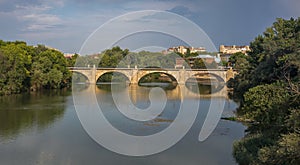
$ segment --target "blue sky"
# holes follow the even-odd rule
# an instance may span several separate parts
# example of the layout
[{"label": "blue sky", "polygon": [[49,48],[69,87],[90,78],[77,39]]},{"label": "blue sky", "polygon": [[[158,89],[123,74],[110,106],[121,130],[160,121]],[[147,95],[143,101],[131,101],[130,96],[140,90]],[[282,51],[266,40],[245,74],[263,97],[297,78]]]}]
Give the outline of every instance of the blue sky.
[{"label": "blue sky", "polygon": [[300,16],[300,0],[254,0],[250,1],[242,0],[151,0],[149,1],[143,0],[130,1],[120,0],[29,0],[25,1],[21,0],[0,0],[0,39],[5,40],[23,40],[31,44],[43,44],[57,48],[62,51],[72,53],[79,52],[81,46],[87,38],[93,31],[106,22],[116,17],[129,12],[144,10],[159,10],[173,12],[189,19],[195,23],[206,32],[217,48],[220,44],[231,45],[247,45],[259,34],[260,34],[268,27],[279,17],[289,19],[291,16],[296,18]]}]

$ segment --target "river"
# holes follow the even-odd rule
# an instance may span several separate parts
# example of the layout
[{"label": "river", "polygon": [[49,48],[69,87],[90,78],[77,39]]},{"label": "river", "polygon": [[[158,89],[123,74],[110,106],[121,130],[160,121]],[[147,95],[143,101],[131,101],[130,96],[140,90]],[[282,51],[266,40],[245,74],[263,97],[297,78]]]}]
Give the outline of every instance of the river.
[{"label": "river", "polygon": [[[193,125],[189,131],[180,141],[170,148],[160,153],[148,156],[134,157],[121,155],[108,150],[97,143],[87,134],[77,116],[71,91],[66,90],[64,91],[45,91],[38,93],[31,93],[9,96],[4,96],[0,97],[0,164],[10,165],[11,164],[73,164],[100,164],[109,165],[122,164],[141,165],[166,164],[181,165],[185,164],[190,165],[227,165],[236,164],[232,154],[232,145],[234,141],[243,137],[245,128],[241,123],[224,120],[220,120],[216,128],[208,138],[202,142],[198,141],[198,135],[208,110],[210,104],[215,98],[226,102],[221,116],[226,117],[232,116],[237,104],[226,97],[212,96],[206,94],[205,97],[192,97],[187,99],[195,99],[199,100],[200,104],[199,112]],[[166,95],[168,100],[162,114],[154,120],[142,122],[133,121],[129,120],[118,111],[113,102],[110,85],[101,84],[96,87],[96,96],[103,113],[113,126],[126,133],[139,136],[143,136],[153,134],[165,129],[171,124],[178,113],[181,102],[178,92],[178,86],[174,88],[165,87]],[[149,95],[150,87],[144,87],[131,85],[125,89],[131,94],[131,99],[137,107],[142,108],[149,106]]]}]

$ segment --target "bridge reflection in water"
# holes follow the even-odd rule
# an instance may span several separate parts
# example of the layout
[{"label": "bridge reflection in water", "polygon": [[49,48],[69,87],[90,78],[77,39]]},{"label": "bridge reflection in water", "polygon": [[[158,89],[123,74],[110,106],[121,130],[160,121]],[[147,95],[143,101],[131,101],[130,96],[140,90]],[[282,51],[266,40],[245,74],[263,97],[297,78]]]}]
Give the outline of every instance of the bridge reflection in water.
[{"label": "bridge reflection in water", "polygon": [[[167,99],[171,100],[175,100],[183,98],[183,96],[186,98],[192,98],[190,99],[217,97],[224,98],[228,99],[228,89],[225,84],[219,84],[216,86],[212,85],[212,86],[208,85],[204,86],[197,86],[198,84],[196,83],[178,84],[172,88],[169,88],[165,85],[168,83],[156,83],[154,87],[158,86],[163,88],[165,92]],[[115,91],[119,91],[122,92],[123,90],[127,90],[130,97],[133,103],[144,100],[148,100],[149,99],[148,95],[145,95],[145,93],[149,93],[152,88],[153,87],[147,86],[141,86],[137,84],[127,84],[123,83],[115,84],[108,84],[102,83],[104,84],[89,84],[81,85],[80,89],[85,91],[83,92],[90,93],[94,93],[94,91],[96,95],[111,93],[111,89],[113,86],[117,86]],[[207,90],[205,91],[198,88],[203,88]]]},{"label": "bridge reflection in water", "polygon": [[[103,123],[107,121],[98,111],[101,106],[101,110],[109,116],[113,114],[113,112],[118,110],[124,114],[140,117],[138,120],[143,122],[150,121],[154,121],[155,117],[164,117],[167,119],[175,120],[177,114],[178,117],[179,112],[188,114],[189,115],[188,119],[193,121],[197,115],[198,110],[201,110],[202,116],[206,118],[200,120],[204,120],[201,131],[199,134],[199,141],[205,140],[213,131],[217,125],[222,115],[226,100],[227,100],[227,90],[226,86],[211,94],[203,94],[190,90],[196,88],[188,88],[188,85],[182,84],[178,84],[175,88],[162,91],[161,95],[156,95],[154,104],[152,104],[151,93],[153,88],[149,87],[143,87],[136,84],[99,84],[98,86],[94,84],[85,84],[86,88],[79,90],[74,84],[73,89],[73,97],[76,110],[80,120],[84,122],[83,125],[89,125],[93,129],[97,129],[92,125],[100,125],[92,122],[101,121]],[[175,119],[174,117],[163,116],[163,114],[168,114],[175,115]],[[161,99],[165,93],[167,101]],[[186,118],[182,118],[178,121],[186,122]],[[121,120],[122,117],[117,117],[113,120]],[[125,120],[120,123],[130,122]],[[151,115],[144,115],[144,113],[148,113]],[[119,97],[115,99],[114,95]],[[151,110],[147,111],[149,107]],[[142,109],[146,111],[139,111]],[[170,112],[165,113],[166,110]],[[121,107],[122,111],[118,108]]]}]

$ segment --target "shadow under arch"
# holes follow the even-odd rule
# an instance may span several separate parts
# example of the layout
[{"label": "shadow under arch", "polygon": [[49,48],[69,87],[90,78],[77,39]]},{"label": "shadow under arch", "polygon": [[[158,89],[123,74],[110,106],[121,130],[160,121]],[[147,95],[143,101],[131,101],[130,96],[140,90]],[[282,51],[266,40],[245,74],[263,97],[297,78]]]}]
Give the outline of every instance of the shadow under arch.
[{"label": "shadow under arch", "polygon": [[81,91],[87,89],[90,83],[90,81],[88,77],[86,76],[88,75],[83,74],[83,73],[71,70],[72,74],[72,90],[79,91]]},{"label": "shadow under arch", "polygon": [[116,71],[111,71],[113,72],[107,72],[99,76],[98,80],[97,78],[96,84],[97,88],[104,91],[111,91],[113,86],[118,88],[120,91],[124,90],[128,87],[130,83],[130,79],[124,73]]},{"label": "shadow under arch", "polygon": [[115,71],[109,71],[111,72],[102,73],[104,74],[100,75],[96,81],[97,84],[106,83],[130,83],[130,78],[128,76],[121,72]]},{"label": "shadow under arch", "polygon": [[225,80],[223,78],[216,74],[212,73],[198,73],[193,75],[189,78],[202,79],[200,78],[205,79],[210,79],[210,81],[214,81],[220,83],[225,83]]},{"label": "shadow under arch", "polygon": [[175,89],[178,84],[177,80],[173,75],[163,72],[163,68],[162,71],[157,71],[143,75],[139,80],[138,83],[139,86],[146,87],[160,87],[167,90],[171,90]]},{"label": "shadow under arch", "polygon": [[76,71],[70,70],[72,73],[72,83],[75,84],[73,83],[78,84],[89,83],[90,80],[89,80],[88,76],[80,72]]},{"label": "shadow under arch", "polygon": [[190,90],[191,92],[203,95],[208,95],[213,94],[219,92],[224,88],[226,84],[224,80],[224,79],[217,75],[212,73],[198,73],[193,75],[189,78],[188,78],[185,84],[185,85],[189,91]]}]

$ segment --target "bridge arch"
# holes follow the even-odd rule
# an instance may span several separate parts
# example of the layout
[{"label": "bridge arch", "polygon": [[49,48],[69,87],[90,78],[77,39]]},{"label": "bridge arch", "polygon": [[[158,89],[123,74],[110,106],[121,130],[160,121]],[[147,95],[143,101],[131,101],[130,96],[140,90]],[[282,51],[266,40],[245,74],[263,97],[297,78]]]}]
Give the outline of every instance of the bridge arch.
[{"label": "bridge arch", "polygon": [[209,78],[213,78],[212,77],[216,78],[216,79],[219,83],[223,83],[227,80],[224,80],[223,76],[215,73],[209,72],[204,73],[198,72],[200,73],[196,73],[194,74],[190,77],[188,79],[195,77],[199,75],[208,75]]},{"label": "bridge arch", "polygon": [[167,77],[171,79],[171,81],[176,81],[177,82],[176,78],[172,75],[168,73],[160,72],[153,72],[151,73],[145,74],[141,77],[139,78],[138,82],[139,84],[142,79],[143,81],[143,78],[147,77],[145,76],[149,76],[149,75],[158,73],[159,74],[163,74],[167,76],[169,76]]},{"label": "bridge arch", "polygon": [[[212,94],[220,92],[226,86],[225,83],[226,77],[220,77],[225,75],[227,74],[222,74],[214,73],[203,71],[204,72],[199,72],[194,74],[190,77],[188,79],[185,84],[185,85],[191,92],[195,93],[199,93],[202,95],[212,95]],[[197,80],[190,81],[188,80],[192,78],[194,78]],[[214,78],[216,79],[211,79]],[[200,78],[200,82],[199,80]],[[201,80],[202,78],[202,82]]]},{"label": "bridge arch", "polygon": [[134,75],[133,75],[132,79],[133,81],[131,82],[134,82],[134,79],[136,79],[136,83],[138,83],[146,76],[157,73],[166,75],[173,81],[177,81],[175,82],[179,83],[178,76],[175,74],[167,70],[160,69],[158,70],[140,70],[138,74]]},{"label": "bridge arch", "polygon": [[97,72],[96,75],[95,79],[97,83],[99,79],[103,76],[110,74],[114,75],[116,73],[117,75],[121,75],[125,77],[127,80],[124,81],[128,81],[130,82],[131,75],[130,77],[130,74],[129,76],[127,72],[117,71],[110,70],[102,72]]},{"label": "bridge arch", "polygon": [[74,78],[74,73],[79,74],[77,75],[82,75],[86,80],[87,81],[90,83],[91,82],[91,78],[90,71],[85,71],[87,72],[84,71],[70,70],[72,73],[72,80],[74,83],[75,79],[74,81],[75,76]]}]

